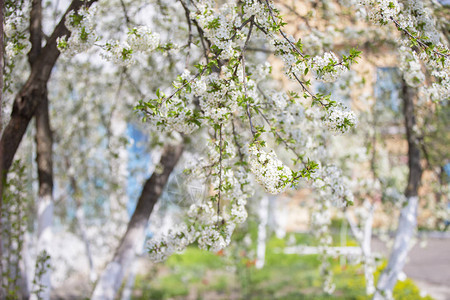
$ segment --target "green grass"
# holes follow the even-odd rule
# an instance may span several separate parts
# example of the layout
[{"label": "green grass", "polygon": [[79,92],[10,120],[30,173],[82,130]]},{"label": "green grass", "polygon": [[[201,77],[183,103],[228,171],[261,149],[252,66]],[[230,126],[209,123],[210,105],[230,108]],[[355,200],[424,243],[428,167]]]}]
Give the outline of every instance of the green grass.
[{"label": "green grass", "polygon": [[[364,275],[361,266],[340,266],[337,259],[332,261],[332,267],[336,289],[333,295],[324,294],[321,287],[322,282],[319,270],[320,262],[317,255],[291,255],[285,254],[281,251],[286,245],[286,240],[273,237],[267,243],[265,267],[261,269],[256,269],[253,264],[252,257],[247,254],[255,250],[254,244],[244,251],[239,240],[227,250],[229,254],[225,257],[190,246],[184,253],[172,256],[162,265],[143,276],[137,276],[133,299],[184,299],[188,296],[196,295],[197,299],[237,299],[339,299],[354,300],[371,299],[365,295]],[[431,300],[431,297],[420,298],[418,289],[411,280],[406,280],[397,284],[394,290],[394,297],[399,300],[422,299]],[[307,244],[314,244],[313,238],[306,234],[295,234],[296,243]],[[353,240],[349,239],[347,244],[352,244]]]}]

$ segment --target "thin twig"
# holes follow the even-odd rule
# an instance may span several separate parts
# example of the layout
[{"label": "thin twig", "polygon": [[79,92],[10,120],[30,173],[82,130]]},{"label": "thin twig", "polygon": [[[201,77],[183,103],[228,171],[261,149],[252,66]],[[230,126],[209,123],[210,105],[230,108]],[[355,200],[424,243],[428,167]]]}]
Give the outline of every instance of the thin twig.
[{"label": "thin twig", "polygon": [[305,92],[313,98],[313,100],[318,101],[316,102],[320,103],[324,108],[325,106],[321,100],[313,93],[307,88],[304,82],[299,79],[295,73],[292,73],[297,82],[300,84],[304,92]]},{"label": "thin twig", "polygon": [[[289,144],[288,143],[285,138],[284,138],[279,134],[277,130],[273,131],[270,132],[273,132],[283,143],[283,144],[297,156],[297,158],[301,160],[303,164],[304,164],[308,163],[304,161],[304,159],[303,155],[301,155]],[[260,114],[263,119],[268,125],[271,129],[273,128],[270,121],[266,115],[257,107],[255,107],[255,111],[256,110],[258,114]],[[264,98],[268,99],[268,98],[265,94],[260,88],[261,87],[257,86],[258,91],[262,94]]]},{"label": "thin twig", "polygon": [[243,78],[244,92],[246,103],[246,112],[249,119],[249,121],[251,132],[254,138],[255,138],[256,134],[256,131],[253,125],[251,116],[250,107],[248,100],[247,84],[246,80],[245,63],[245,52],[251,35],[254,22],[253,21],[254,16],[253,15],[250,19],[250,26],[248,35],[241,53],[242,66]]},{"label": "thin twig", "polygon": [[[301,57],[304,57],[304,54],[292,43],[284,32],[280,28],[278,31],[289,44],[294,51],[298,53]],[[268,0],[265,0],[267,6],[269,10],[269,13],[274,23],[277,23],[272,9]]]},{"label": "thin twig", "polygon": [[419,45],[424,49],[428,48],[434,53],[439,56],[446,57],[450,57],[450,54],[446,54],[438,52],[431,48],[419,38],[418,37],[414,37],[408,30],[403,28],[399,23],[399,22],[392,17],[389,18],[394,22],[394,23],[398,29],[408,35],[409,38],[418,42]]},{"label": "thin twig", "polygon": [[129,18],[127,9],[124,2],[122,1],[124,0],[120,0],[121,5],[124,15],[126,24],[129,29],[131,24],[130,18]]},{"label": "thin twig", "polygon": [[244,157],[242,152],[241,151],[242,146],[240,144],[237,139],[237,135],[238,136],[236,131],[234,122],[235,121],[231,120],[232,125],[232,129],[234,141],[235,145],[236,144],[239,156],[241,161],[244,161]]},{"label": "thin twig", "polygon": [[138,93],[141,98],[144,98],[145,96],[145,95],[141,90],[137,84],[133,81],[130,75],[126,69],[124,71],[125,76],[127,80],[133,87]]},{"label": "thin twig", "polygon": [[217,218],[218,218],[217,222],[219,223],[220,207],[221,194],[222,184],[222,124],[220,124],[219,129],[219,184],[218,191],[217,210]]},{"label": "thin twig", "polygon": [[191,80],[187,81],[173,93],[168,97],[164,98],[159,105],[163,104],[165,102],[170,100],[171,99],[182,90],[189,84],[193,82],[196,78],[200,76],[205,72],[206,68],[203,68],[201,72],[197,73]]},{"label": "thin twig", "polygon": [[306,24],[309,29],[311,29],[311,27],[309,23],[308,18],[299,14],[294,8],[290,6],[285,3],[283,2],[285,1],[280,1],[281,5],[282,5],[298,17],[305,21]]},{"label": "thin twig", "polygon": [[188,28],[189,32],[187,45],[188,49],[188,51],[186,57],[185,68],[187,68],[189,64],[190,54],[191,47],[192,41],[192,36],[193,38],[192,31],[192,26],[190,16],[190,11],[189,9],[182,0],[180,0],[180,2],[183,7],[185,11],[185,16],[188,24]]}]

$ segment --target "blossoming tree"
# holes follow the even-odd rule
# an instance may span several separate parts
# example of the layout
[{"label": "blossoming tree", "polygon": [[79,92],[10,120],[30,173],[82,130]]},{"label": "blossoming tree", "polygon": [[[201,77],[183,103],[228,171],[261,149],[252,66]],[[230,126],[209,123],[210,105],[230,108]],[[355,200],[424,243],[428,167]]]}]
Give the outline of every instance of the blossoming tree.
[{"label": "blossoming tree", "polygon": [[[329,133],[343,135],[357,125],[356,114],[340,100],[314,90],[313,82],[333,82],[345,75],[354,66],[362,52],[347,44],[339,55],[325,47],[317,49],[308,47],[305,37],[295,38],[289,34],[277,4],[267,0],[225,1],[165,1],[140,8],[141,1],[72,1],[49,37],[44,36],[46,25],[41,0],[6,3],[6,56],[13,62],[12,57],[27,54],[30,71],[25,84],[19,89],[10,88],[18,94],[10,105],[11,114],[0,141],[1,165],[5,179],[19,145],[32,117],[36,117],[36,145],[39,180],[40,211],[48,213],[39,224],[39,237],[45,249],[49,243],[48,230],[53,208],[52,134],[49,123],[48,81],[61,52],[65,60],[60,66],[70,63],[70,57],[77,55],[80,60],[102,60],[98,68],[120,70],[120,75],[128,84],[125,92],[119,88],[124,84],[121,79],[118,87],[126,101],[118,101],[110,108],[107,101],[96,107],[91,100],[83,104],[91,108],[100,107],[98,114],[106,129],[112,154],[109,160],[118,162],[110,167],[115,180],[120,183],[122,154],[117,136],[124,132],[122,120],[131,120],[131,114],[121,115],[121,109],[130,111],[130,99],[158,143],[164,146],[158,167],[145,183],[134,213],[112,259],[99,279],[93,294],[93,299],[112,299],[122,283],[126,267],[133,259],[136,249],[143,238],[149,217],[171,173],[184,151],[196,153],[196,161],[186,166],[186,173],[210,186],[210,192],[206,200],[190,207],[186,214],[186,222],[172,229],[167,235],[148,241],[149,257],[158,262],[196,242],[203,250],[218,251],[228,246],[234,229],[248,217],[245,206],[254,188],[262,187],[269,194],[280,194],[291,188],[308,186],[318,190],[321,200],[316,202],[320,210],[333,205],[343,208],[353,204],[353,196],[341,171],[322,150]],[[399,226],[398,235],[410,237],[416,224],[408,221],[417,208],[417,188],[421,175],[417,140],[414,136],[413,99],[406,85],[420,88],[419,93],[423,103],[446,104],[450,84],[448,49],[436,23],[423,3],[418,1],[336,1],[335,6],[357,8],[356,21],[383,27],[385,31],[399,37],[394,48],[398,50],[405,81],[405,111],[412,174],[407,193],[407,205]],[[400,242],[390,261],[391,266],[379,281],[377,297],[389,297],[398,274],[402,267],[407,250],[408,239]],[[272,67],[267,62],[267,52],[273,52],[283,65],[283,73],[296,85],[287,90],[280,90],[272,77]],[[78,190],[74,173],[78,163],[67,156],[65,162],[72,191]],[[10,63],[11,76],[20,76],[20,71]],[[29,34],[24,35],[24,20],[29,21]],[[103,118],[106,109],[113,116],[106,123]],[[97,91],[105,97],[112,97],[106,90]],[[117,12],[124,22],[116,24]],[[44,294],[47,299],[50,293],[48,287]],[[89,94],[86,99],[95,99],[95,95]]]}]

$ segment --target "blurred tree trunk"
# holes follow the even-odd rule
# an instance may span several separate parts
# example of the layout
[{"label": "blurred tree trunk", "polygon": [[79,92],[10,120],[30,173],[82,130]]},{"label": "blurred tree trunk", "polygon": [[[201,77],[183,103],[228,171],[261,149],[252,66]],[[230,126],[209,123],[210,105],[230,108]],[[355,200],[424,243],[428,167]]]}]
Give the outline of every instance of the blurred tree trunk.
[{"label": "blurred tree trunk", "polygon": [[346,219],[350,226],[351,231],[353,235],[357,241],[361,249],[364,267],[364,271],[366,287],[366,294],[369,295],[373,294],[375,290],[373,273],[374,273],[375,260],[371,250],[372,229],[373,223],[373,219],[375,208],[375,204],[370,203],[370,200],[366,200],[364,204],[367,214],[363,220],[360,220],[361,224],[361,228],[358,228],[354,221],[352,219],[348,211],[345,212]]},{"label": "blurred tree trunk", "polygon": [[[38,171],[38,178],[39,186],[37,206],[37,253],[39,254],[43,252],[50,253],[50,248],[53,236],[52,235],[53,213],[54,208],[53,197],[53,163],[52,159],[53,153],[52,149],[53,143],[52,133],[50,125],[49,112],[49,104],[46,81],[41,84],[38,92],[34,100],[37,104],[35,113],[36,127],[36,134],[35,138],[36,144],[36,159]],[[43,50],[42,45],[43,41],[42,20],[42,4],[41,0],[32,0],[30,16],[30,35],[31,49],[28,54],[28,60],[32,70],[36,68],[41,54]],[[39,298],[45,300],[50,300],[51,284],[51,268],[47,268],[42,275],[35,279],[37,286],[42,287],[42,291],[39,294]],[[51,266],[51,258],[47,263]]]},{"label": "blurred tree trunk", "polygon": [[[4,0],[0,0],[0,135],[2,134],[3,126],[3,116],[2,112],[3,102],[3,67],[4,63],[3,59],[4,55],[4,37],[3,39],[4,33],[3,27],[4,19],[3,11],[4,5]],[[3,194],[3,178],[5,178],[3,175],[3,170],[1,162],[0,165],[0,217],[2,212]],[[0,241],[0,271],[3,270],[2,265],[2,261],[3,253],[2,248],[2,244]],[[4,299],[5,295],[1,283],[0,285],[0,299]],[[3,161],[3,149],[4,148],[0,147],[0,162]],[[3,282],[3,272],[0,272],[0,283]],[[1,220],[1,216],[0,218],[0,234],[2,227]]]},{"label": "blurred tree trunk", "polygon": [[416,123],[414,112],[414,105],[415,91],[403,81],[402,83],[403,99],[406,134],[408,145],[408,158],[409,176],[407,185],[405,192],[406,202],[401,210],[398,227],[395,237],[394,245],[390,255],[388,264],[379,278],[377,285],[377,290],[373,299],[388,299],[392,298],[392,291],[405,264],[413,236],[417,228],[417,214],[419,201],[418,194],[422,173],[420,147],[418,134],[415,130]]},{"label": "blurred tree trunk", "polygon": [[[53,237],[52,231],[54,206],[53,195],[53,181],[52,144],[53,146],[52,132],[50,127],[48,99],[46,96],[41,101],[36,112],[36,146],[37,156],[36,158],[38,170],[39,188],[37,209],[38,213],[37,218],[38,222],[37,237],[37,247],[38,253],[45,251],[51,253],[50,249]],[[51,267],[46,269],[44,274],[39,279],[37,285],[42,286],[43,290],[40,294],[40,299],[46,300],[50,299],[51,285]],[[51,265],[51,258],[47,263]]]},{"label": "blurred tree trunk", "polygon": [[170,175],[182,154],[183,150],[182,144],[174,146],[170,145],[164,148],[159,164],[161,171],[158,167],[145,183],[137,204],[136,208],[128,224],[126,232],[119,245],[111,262],[107,265],[100,278],[95,288],[91,299],[99,300],[114,299],[122,283],[126,270],[132,264],[136,253],[140,250],[136,248],[142,246],[142,241],[145,237],[145,230],[147,226],[149,218],[155,204],[161,195]]},{"label": "blurred tree trunk", "polygon": [[269,216],[269,197],[274,197],[272,196],[264,195],[260,202],[260,206],[258,211],[259,217],[258,231],[257,244],[257,257],[255,265],[258,270],[264,267],[265,261],[266,246],[267,236],[267,227]]},{"label": "blurred tree trunk", "polygon": [[75,215],[82,240],[84,244],[87,258],[89,267],[89,279],[92,284],[96,280],[96,274],[94,268],[93,257],[91,249],[91,245],[88,239],[86,226],[85,215],[81,200],[78,194],[78,186],[75,179],[72,174],[70,177],[70,184],[73,191],[73,198],[75,201],[76,206],[76,210]]}]

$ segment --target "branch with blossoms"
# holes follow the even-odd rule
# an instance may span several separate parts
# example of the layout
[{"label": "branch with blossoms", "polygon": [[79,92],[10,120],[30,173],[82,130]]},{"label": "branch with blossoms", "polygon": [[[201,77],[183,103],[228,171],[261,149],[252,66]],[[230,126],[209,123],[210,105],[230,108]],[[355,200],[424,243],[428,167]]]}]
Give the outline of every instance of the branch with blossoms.
[{"label": "branch with blossoms", "polygon": [[[314,94],[308,88],[310,81],[302,80],[312,69],[316,78],[323,81],[333,80],[353,64],[360,52],[354,51],[340,61],[334,53],[326,53],[321,57],[310,57],[301,51],[301,41],[291,41],[281,28],[283,23],[279,14],[268,1],[245,0],[239,8],[227,4],[217,7],[210,2],[198,1],[185,2],[180,0],[187,20],[189,34],[187,48],[162,42],[160,36],[146,27],[130,28],[126,41],[113,40],[100,45],[103,57],[121,67],[135,63],[140,55],[144,57],[156,51],[176,51],[187,56],[183,64],[187,66],[192,51],[191,44],[202,43],[203,55],[194,67],[196,71],[194,76],[188,68],[172,82],[173,90],[167,93],[168,88],[158,88],[155,92],[156,96],[139,101],[136,109],[144,113],[144,119],[160,131],[171,136],[179,134],[185,136],[203,128],[208,138],[207,154],[203,162],[191,167],[189,174],[210,184],[212,193],[205,201],[191,207],[186,224],[175,229],[166,236],[150,242],[148,251],[153,259],[160,260],[196,241],[202,249],[217,251],[228,245],[234,229],[245,220],[247,214],[245,208],[247,199],[251,196],[249,171],[255,179],[268,193],[278,194],[298,185],[301,178],[313,181],[319,188],[334,191],[336,184],[318,174],[319,164],[303,155],[281,134],[286,128],[276,129],[271,124],[270,107],[264,108],[257,90],[258,80],[253,76],[246,52],[251,42],[252,34],[259,31],[267,42],[275,47],[277,55],[284,61],[287,75],[297,80],[303,89],[304,98],[313,98],[312,105],[320,107],[322,121],[332,132],[343,133],[356,124],[356,116],[328,95]],[[69,25],[74,33],[70,39],[61,39],[60,47],[68,56],[98,43],[93,20],[94,11],[83,11],[70,17]],[[295,163],[303,162],[299,170],[293,171],[279,159],[273,150],[267,149],[264,122],[270,126],[276,142],[282,143],[296,155]],[[243,133],[238,134],[236,127],[237,120]],[[292,93],[292,100],[301,99],[296,93]],[[344,204],[348,203],[343,194],[339,196]],[[257,116],[261,116],[264,124],[258,124]],[[197,34],[193,35],[192,24],[197,28]],[[242,135],[242,142],[238,142],[238,135]],[[319,174],[330,176],[325,171]]]},{"label": "branch with blossoms", "polygon": [[381,0],[374,1],[368,0],[360,0],[360,4],[368,10],[369,15],[369,19],[379,24],[384,25],[392,22],[398,30],[404,34],[410,42],[410,48],[420,47],[426,54],[429,59],[440,63],[444,66],[449,64],[450,55],[448,47],[441,43],[433,20],[425,11],[424,4],[420,1],[415,1],[414,5],[409,3],[405,4],[401,4],[396,0],[389,0],[391,1]]},{"label": "branch with blossoms", "polygon": [[[415,33],[410,31],[406,28],[402,27],[399,22],[392,17],[391,16],[391,20],[400,31],[407,35],[411,42],[412,47],[413,46],[420,46],[428,55],[432,53],[438,56],[442,56],[442,62],[443,62],[445,58],[450,58],[449,50],[446,48],[442,46],[436,46],[432,43],[428,42],[428,43],[423,40],[424,39],[420,37],[419,33]],[[427,40],[428,39],[425,35],[425,39]]]}]

